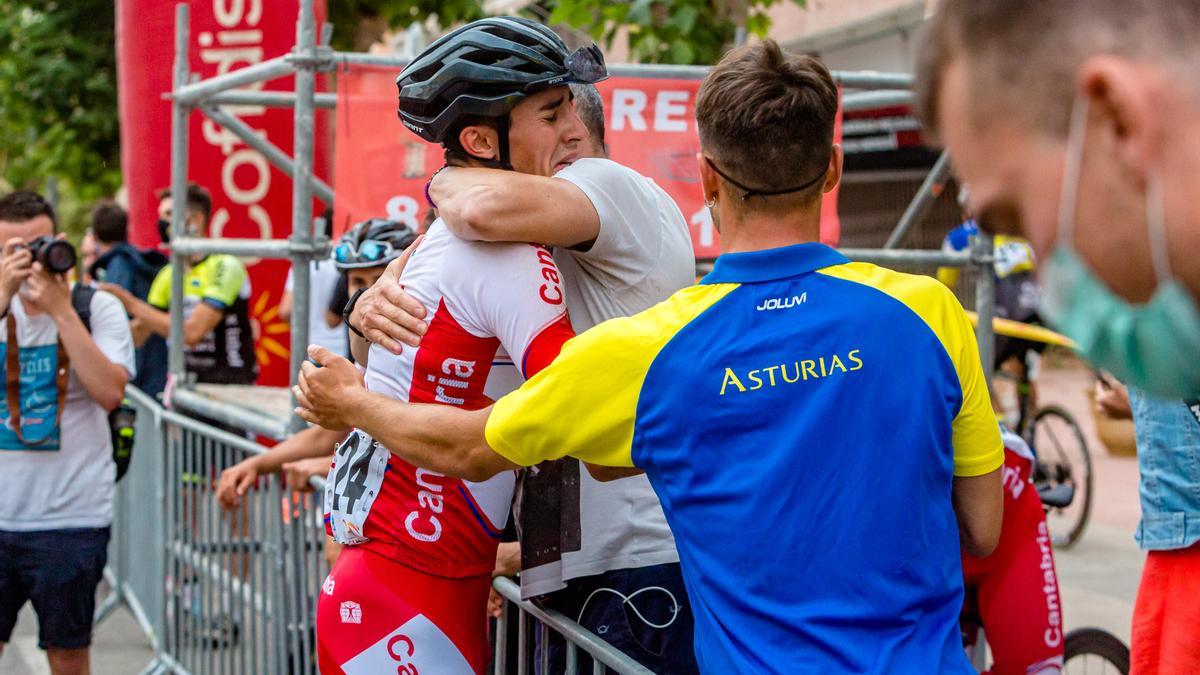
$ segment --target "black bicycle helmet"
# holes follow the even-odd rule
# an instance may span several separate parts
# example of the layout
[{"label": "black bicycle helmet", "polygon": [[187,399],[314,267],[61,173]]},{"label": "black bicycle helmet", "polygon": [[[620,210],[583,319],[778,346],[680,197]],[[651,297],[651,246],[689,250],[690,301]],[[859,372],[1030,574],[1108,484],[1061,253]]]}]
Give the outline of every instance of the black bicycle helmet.
[{"label": "black bicycle helmet", "polygon": [[356,224],[344,233],[331,253],[336,267],[341,270],[376,267],[384,265],[401,255],[405,249],[414,242],[418,235],[414,230],[401,222],[378,218],[373,218]]},{"label": "black bicycle helmet", "polygon": [[[438,39],[405,67],[396,80],[399,95],[398,115],[405,126],[427,141],[443,144],[448,131],[465,116],[504,118],[524,98],[553,86],[575,83],[595,83],[607,77],[602,54],[594,44],[570,53],[561,39],[546,26],[520,17],[495,17],[475,21],[459,28]],[[500,161],[507,163],[507,125],[501,125]]]}]

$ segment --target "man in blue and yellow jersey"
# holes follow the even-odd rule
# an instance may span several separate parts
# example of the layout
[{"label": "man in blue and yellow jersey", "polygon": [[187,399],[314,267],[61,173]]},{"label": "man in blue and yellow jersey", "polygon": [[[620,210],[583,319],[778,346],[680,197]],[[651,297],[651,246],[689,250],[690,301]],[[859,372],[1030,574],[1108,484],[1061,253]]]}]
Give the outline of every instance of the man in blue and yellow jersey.
[{"label": "man in blue and yellow jersey", "polygon": [[957,624],[963,596],[959,546],[976,555],[989,554],[999,537],[1002,503],[1000,472],[1003,454],[970,323],[950,291],[936,280],[853,263],[818,241],[821,200],[840,178],[843,154],[831,141],[839,94],[827,69],[814,57],[788,55],[770,41],[732,51],[708,74],[697,99],[702,187],[722,236],[723,253],[710,276],[642,314],[604,322],[568,343],[554,364],[490,408],[472,412],[441,406],[406,406],[364,390],[354,366],[318,347],[309,351],[324,368],[306,364],[298,393],[303,417],[326,426],[359,425],[406,459],[431,470],[479,480],[506,469],[569,455],[585,461],[597,476],[644,470],[660,499],[676,540],[694,616],[696,656],[703,672],[771,672],[970,673]]}]

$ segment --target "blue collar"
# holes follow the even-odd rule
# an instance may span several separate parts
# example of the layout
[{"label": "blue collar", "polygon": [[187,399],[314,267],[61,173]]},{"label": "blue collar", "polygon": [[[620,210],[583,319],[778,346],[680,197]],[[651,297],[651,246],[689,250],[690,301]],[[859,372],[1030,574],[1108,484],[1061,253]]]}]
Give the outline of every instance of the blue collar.
[{"label": "blue collar", "polygon": [[825,267],[848,263],[849,259],[830,247],[820,243],[804,243],[758,251],[723,254],[716,259],[713,271],[700,280],[700,284],[731,283],[751,283],[772,281],[800,276]]}]

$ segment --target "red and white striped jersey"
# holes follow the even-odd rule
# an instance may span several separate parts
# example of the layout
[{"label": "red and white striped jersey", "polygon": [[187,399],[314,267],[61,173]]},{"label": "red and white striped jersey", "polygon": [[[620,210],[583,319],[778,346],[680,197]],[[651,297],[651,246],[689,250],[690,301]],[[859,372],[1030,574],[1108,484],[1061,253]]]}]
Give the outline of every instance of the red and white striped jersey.
[{"label": "red and white striped jersey", "polygon": [[[549,249],[537,245],[469,242],[453,236],[439,219],[406,265],[400,281],[408,292],[426,306],[430,327],[417,349],[407,348],[398,356],[372,345],[365,377],[368,389],[403,401],[451,405],[473,410],[486,407],[550,363],[572,334],[559,273]],[[463,577],[489,573],[494,567],[496,546],[510,510],[516,472],[505,472],[479,484],[414,467],[356,429],[338,449],[326,485],[326,522],[329,533],[341,543],[366,547],[419,570],[445,577]]]}]

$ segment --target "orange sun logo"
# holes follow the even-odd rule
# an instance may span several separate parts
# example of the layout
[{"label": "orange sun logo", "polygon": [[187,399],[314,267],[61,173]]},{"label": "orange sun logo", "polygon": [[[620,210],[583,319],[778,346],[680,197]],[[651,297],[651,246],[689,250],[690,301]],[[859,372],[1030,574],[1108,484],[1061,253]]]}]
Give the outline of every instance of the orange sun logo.
[{"label": "orange sun logo", "polygon": [[271,291],[263,291],[256,299],[251,310],[251,319],[254,331],[256,357],[260,367],[268,365],[272,355],[287,361],[289,357],[289,349],[275,337],[288,332],[290,328],[289,324],[278,319],[278,303],[271,303]]}]

